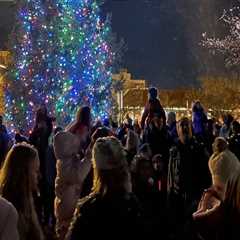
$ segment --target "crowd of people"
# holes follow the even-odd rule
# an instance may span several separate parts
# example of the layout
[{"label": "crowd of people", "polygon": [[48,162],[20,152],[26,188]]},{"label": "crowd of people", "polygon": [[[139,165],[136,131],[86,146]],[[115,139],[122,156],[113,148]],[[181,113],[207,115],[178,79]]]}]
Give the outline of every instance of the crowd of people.
[{"label": "crowd of people", "polygon": [[215,119],[209,119],[200,101],[195,101],[192,108],[192,119],[183,117],[177,121],[175,112],[166,113],[160,102],[156,88],[149,88],[149,97],[140,120],[133,121],[127,114],[125,121],[120,126],[110,119],[93,121],[90,107],[84,105],[78,110],[75,120],[66,127],[53,127],[54,118],[48,115],[47,108],[43,103],[36,113],[35,125],[29,136],[24,136],[21,131],[17,132],[14,140],[10,137],[1,117],[0,124],[0,239],[9,240],[49,239],[68,240],[77,240],[84,236],[97,236],[109,239],[115,237],[151,237],[157,236],[161,239],[172,240],[181,239],[202,240],[238,240],[238,227],[240,227],[240,123],[229,114],[224,116],[222,125]]}]

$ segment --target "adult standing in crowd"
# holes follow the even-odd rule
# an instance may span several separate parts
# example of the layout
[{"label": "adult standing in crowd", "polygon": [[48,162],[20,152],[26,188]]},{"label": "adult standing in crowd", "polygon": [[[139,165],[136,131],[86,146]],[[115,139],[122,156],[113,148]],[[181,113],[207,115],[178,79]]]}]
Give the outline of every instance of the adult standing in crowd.
[{"label": "adult standing in crowd", "polygon": [[238,158],[240,162],[240,123],[236,121],[233,121],[232,124],[231,129],[232,127],[232,132],[231,136],[227,139],[229,144],[229,150],[232,151]]},{"label": "adult standing in crowd", "polygon": [[91,111],[90,107],[86,106],[82,106],[84,107],[80,107],[78,111],[76,116],[76,120],[74,121],[66,127],[66,131],[67,131],[78,136],[81,136],[81,147],[83,150],[87,148],[85,147],[90,143],[91,125],[91,120],[92,122],[91,115]]},{"label": "adult standing in crowd", "polygon": [[[50,228],[49,231],[54,231],[55,223],[54,207],[55,191],[56,168],[56,163],[57,161],[54,153],[53,140],[52,138],[52,141],[49,146],[48,149],[46,159],[46,180],[46,194],[45,196],[47,204],[47,210],[44,217],[45,217],[47,223]],[[59,126],[54,129],[53,136],[54,136],[59,132],[63,131],[63,128]]]},{"label": "adult standing in crowd", "polygon": [[40,166],[41,174],[44,179],[45,175],[45,168],[46,164],[45,162],[46,158],[46,154],[48,147],[49,142],[49,138],[52,132],[53,126],[52,121],[53,123],[53,118],[52,118],[48,115],[47,108],[45,104],[42,104],[39,108],[36,113],[35,124],[32,132],[30,135],[29,139],[30,143],[34,145],[38,151],[39,155],[40,162]]},{"label": "adult standing in crowd", "polygon": [[38,191],[39,160],[37,150],[31,146],[25,143],[20,143],[13,146],[7,155],[2,169],[0,175],[0,192],[1,196],[11,202],[16,209],[19,215],[18,228],[20,240],[32,239],[39,240],[43,240],[44,238],[43,234],[37,215],[33,198],[33,193]]},{"label": "adult standing in crowd", "polygon": [[170,154],[168,174],[168,202],[170,213],[170,221],[172,225],[172,228],[178,226],[180,229],[176,229],[177,231],[182,228],[180,227],[188,211],[190,211],[191,207],[199,201],[202,193],[204,189],[210,185],[210,174],[208,168],[208,155],[204,146],[195,139],[192,134],[192,130],[191,121],[187,118],[182,118],[178,124],[177,130],[178,130],[179,139],[177,143],[170,149]]},{"label": "adult standing in crowd", "polygon": [[209,119],[207,120],[205,136],[204,137],[203,142],[207,149],[210,155],[213,153],[212,146],[213,143],[216,137],[219,137],[215,135],[215,131],[214,129],[216,124],[215,119]]},{"label": "adult standing in crowd", "polygon": [[222,198],[224,198],[226,187],[227,182],[230,177],[230,176],[235,173],[233,172],[240,171],[240,163],[236,156],[228,149],[228,145],[226,140],[223,138],[220,137],[216,138],[213,144],[213,153],[209,161],[209,167],[212,177],[212,184],[214,188]]},{"label": "adult standing in crowd", "polygon": [[223,124],[220,130],[219,136],[224,138],[226,139],[231,136],[232,132],[231,134],[231,125],[234,119],[232,115],[230,114],[226,114],[228,115],[224,115],[223,118]]},{"label": "adult standing in crowd", "polygon": [[127,135],[126,144],[125,149],[127,153],[127,159],[129,166],[130,166],[132,162],[134,157],[138,152],[140,144],[140,140],[138,135],[133,130],[129,129],[128,128]]},{"label": "adult standing in crowd", "polygon": [[202,139],[204,136],[206,131],[207,119],[207,115],[204,110],[203,106],[201,105],[200,101],[197,101],[193,103],[192,110],[192,116],[193,132],[196,137]]},{"label": "adult standing in crowd", "polygon": [[170,135],[168,131],[167,130],[165,123],[164,118],[160,117],[153,117],[153,118],[149,124],[148,128],[146,130],[145,138],[146,142],[148,142],[152,151],[153,156],[160,153],[165,161],[166,165],[168,165],[169,155],[169,150],[171,146],[172,143]]},{"label": "adult standing in crowd", "polygon": [[89,140],[91,115],[90,108],[86,106],[78,110],[76,120],[67,127],[65,131],[59,132],[54,138],[54,143],[53,143],[55,154],[57,161],[57,175],[55,183],[55,195],[56,193],[55,204],[56,232],[60,240],[64,239],[72,218],[77,201],[80,197],[84,181],[88,174],[91,168],[90,151],[84,152],[88,139]]},{"label": "adult standing in crowd", "polygon": [[4,124],[3,123],[3,116],[0,115],[0,169],[3,162],[8,150],[9,150],[10,137],[9,136],[6,128]]},{"label": "adult standing in crowd", "polygon": [[172,140],[175,141],[177,140],[178,136],[177,132],[177,128],[176,113],[174,112],[169,112],[167,116],[167,129]]},{"label": "adult standing in crowd", "polygon": [[35,122],[35,124],[32,133],[30,134],[29,141],[38,151],[40,162],[40,184],[39,182],[40,188],[40,198],[35,198],[38,203],[38,213],[41,220],[42,221],[47,225],[49,221],[44,217],[48,215],[49,215],[48,210],[47,193],[46,172],[46,161],[47,153],[49,142],[49,138],[52,132],[53,126],[52,121],[53,123],[53,118],[49,117],[48,115],[47,108],[45,104],[41,104],[36,113]]},{"label": "adult standing in crowd", "polygon": [[142,217],[140,208],[138,202],[132,192],[130,175],[124,149],[119,141],[113,137],[106,137],[97,140],[93,148],[94,185],[92,193],[87,197],[79,201],[71,227],[67,239],[70,240],[76,240],[84,236],[93,237],[97,233],[100,238],[104,239],[108,239],[112,238],[113,234],[117,234],[120,238],[128,236],[129,237],[134,237],[143,236],[144,230],[142,223]]},{"label": "adult standing in crowd", "polygon": [[[104,127],[98,127],[91,136],[91,141],[90,146],[91,144],[90,148],[92,148],[92,147],[97,140],[97,139],[105,137],[112,136],[114,135],[112,131],[108,128]],[[81,198],[85,197],[91,193],[93,185],[93,167],[91,164],[91,169],[89,173],[84,182],[84,183],[81,194],[80,198]]]}]

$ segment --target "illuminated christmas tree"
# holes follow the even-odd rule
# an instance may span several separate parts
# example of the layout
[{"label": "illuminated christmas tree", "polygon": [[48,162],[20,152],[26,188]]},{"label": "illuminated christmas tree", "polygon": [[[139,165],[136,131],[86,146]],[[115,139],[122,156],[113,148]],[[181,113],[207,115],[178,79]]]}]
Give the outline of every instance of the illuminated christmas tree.
[{"label": "illuminated christmas tree", "polygon": [[54,33],[54,25],[56,16],[58,15],[56,11],[51,5],[49,1],[45,1],[45,5],[41,0],[28,1],[22,0],[18,2],[18,7],[15,27],[11,36],[13,63],[8,77],[9,79],[7,86],[5,95],[6,109],[6,120],[11,131],[19,129],[27,131],[27,132],[32,129],[34,122],[34,117],[36,109],[41,103],[46,103],[51,113],[54,113],[55,102],[61,93],[62,86],[59,83],[58,65],[56,57],[57,53],[57,39]]},{"label": "illuminated christmas tree", "polygon": [[109,21],[102,21],[100,14],[100,7],[95,0],[58,0],[58,5],[60,20],[58,35],[61,53],[58,57],[60,63],[62,75],[62,79],[64,79],[64,87],[62,96],[57,100],[57,116],[65,122],[70,121],[75,115],[77,108],[82,105],[91,105],[94,118],[98,117],[103,118],[108,115],[111,108],[111,84],[112,66],[114,55],[110,45],[110,41],[111,31]]},{"label": "illuminated christmas tree", "polygon": [[6,119],[10,124],[10,129],[20,129],[28,131],[33,127],[35,111],[40,104],[45,103],[50,111],[50,114],[55,115],[59,123],[63,126],[67,124],[73,119],[78,108],[83,105],[91,105],[94,118],[107,116],[111,108],[111,85],[112,65],[114,57],[110,44],[111,28],[108,20],[103,20],[100,15],[101,13],[100,8],[95,0],[48,0],[44,1],[38,0],[21,0],[19,3],[15,28],[11,37],[13,43],[12,51],[14,62],[10,74],[6,94]]}]

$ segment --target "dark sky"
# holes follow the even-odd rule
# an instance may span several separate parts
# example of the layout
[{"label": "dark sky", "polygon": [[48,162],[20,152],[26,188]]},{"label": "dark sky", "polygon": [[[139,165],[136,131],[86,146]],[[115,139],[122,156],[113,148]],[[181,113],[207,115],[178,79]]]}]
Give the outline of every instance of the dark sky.
[{"label": "dark sky", "polygon": [[203,75],[207,72],[217,73],[224,68],[221,58],[215,60],[203,49],[199,45],[203,32],[208,32],[213,35],[221,36],[221,34],[224,30],[219,20],[224,9],[228,9],[238,1],[224,0],[107,0],[105,4],[105,8],[112,13],[112,23],[113,31],[117,33],[119,37],[123,37],[128,46],[128,50],[125,55],[123,66],[129,69],[133,74],[135,78],[144,78],[151,84],[164,88],[171,88],[195,85],[199,75]]},{"label": "dark sky", "polygon": [[[224,69],[221,59],[212,58],[208,53],[199,46],[202,32],[208,32],[213,35],[219,36],[224,31],[221,26],[219,19],[224,8],[228,9],[238,0],[106,0],[103,6],[104,12],[112,12],[112,28],[119,38],[123,38],[127,46],[127,51],[123,59],[122,66],[128,68],[135,78],[146,79],[150,84],[165,88],[169,88],[189,86],[196,83],[198,76],[208,73],[218,73]],[[4,4],[0,2],[0,48],[3,48],[12,20],[12,9],[8,4]]]}]

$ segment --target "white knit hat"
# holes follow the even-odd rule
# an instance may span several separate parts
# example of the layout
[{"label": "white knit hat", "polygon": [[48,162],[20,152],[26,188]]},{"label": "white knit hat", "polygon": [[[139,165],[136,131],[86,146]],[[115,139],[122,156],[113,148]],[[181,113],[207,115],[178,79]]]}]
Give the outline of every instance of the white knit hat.
[{"label": "white knit hat", "polygon": [[127,166],[126,153],[122,145],[119,141],[119,140],[114,137],[105,137],[97,140],[93,148],[93,163],[96,167],[97,169],[104,170],[109,170],[119,168],[126,166]]}]

